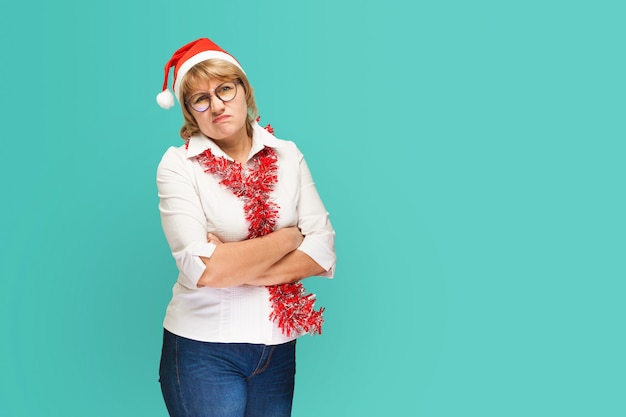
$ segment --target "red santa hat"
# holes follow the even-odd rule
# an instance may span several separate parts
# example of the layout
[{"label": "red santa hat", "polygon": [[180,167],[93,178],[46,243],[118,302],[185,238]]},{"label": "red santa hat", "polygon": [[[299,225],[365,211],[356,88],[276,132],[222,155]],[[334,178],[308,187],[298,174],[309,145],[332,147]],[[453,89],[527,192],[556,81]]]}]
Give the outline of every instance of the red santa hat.
[{"label": "red santa hat", "polygon": [[175,52],[165,66],[164,82],[162,92],[157,95],[157,102],[163,109],[168,109],[174,105],[174,98],[172,94],[168,89],[168,77],[171,67],[174,67],[174,75],[173,90],[180,104],[181,99],[179,90],[182,81],[186,73],[195,65],[203,61],[211,59],[221,59],[232,63],[243,70],[240,64],[233,56],[226,52],[216,44],[207,38],[200,38],[183,46]]}]

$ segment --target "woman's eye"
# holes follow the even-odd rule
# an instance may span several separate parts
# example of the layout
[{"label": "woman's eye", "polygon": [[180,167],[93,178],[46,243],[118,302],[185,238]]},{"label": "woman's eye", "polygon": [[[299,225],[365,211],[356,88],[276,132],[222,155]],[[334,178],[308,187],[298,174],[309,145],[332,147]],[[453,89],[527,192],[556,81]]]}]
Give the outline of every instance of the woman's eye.
[{"label": "woman's eye", "polygon": [[198,95],[194,100],[194,104],[196,104],[208,101],[209,99],[209,95],[205,94],[201,94],[203,95]]},{"label": "woman's eye", "polygon": [[232,88],[233,87],[226,85],[228,86],[223,86],[220,88],[220,92],[223,93],[225,93],[231,90]]}]

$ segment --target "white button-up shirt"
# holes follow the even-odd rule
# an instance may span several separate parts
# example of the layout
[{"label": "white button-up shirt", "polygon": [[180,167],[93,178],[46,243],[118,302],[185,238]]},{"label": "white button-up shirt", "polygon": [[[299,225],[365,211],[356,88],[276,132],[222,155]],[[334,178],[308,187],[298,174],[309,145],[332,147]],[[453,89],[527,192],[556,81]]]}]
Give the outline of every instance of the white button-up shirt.
[{"label": "white button-up shirt", "polygon": [[[197,287],[197,283],[205,268],[200,256],[211,257],[216,245],[206,242],[207,232],[213,233],[223,242],[241,241],[247,239],[248,229],[242,201],[227,188],[219,183],[220,177],[204,172],[205,167],[194,158],[209,148],[216,157],[231,158],[206,136],[200,134],[190,138],[188,146],[170,147],[165,153],[157,169],[157,183],[160,202],[159,207],[164,232],[179,270],[178,278],[172,290],[173,295],[166,312],[164,327],[172,333],[198,341],[279,344],[297,338],[297,334],[286,337],[269,318],[271,307],[268,290],[263,286],[241,286],[226,288]],[[251,150],[248,159],[266,146],[273,148],[278,156],[278,180],[269,197],[280,207],[276,228],[298,226],[305,237],[299,248],[327,271],[319,276],[333,277],[335,266],[334,232],[327,212],[319,196],[304,157],[293,142],[278,139],[255,123]]]}]

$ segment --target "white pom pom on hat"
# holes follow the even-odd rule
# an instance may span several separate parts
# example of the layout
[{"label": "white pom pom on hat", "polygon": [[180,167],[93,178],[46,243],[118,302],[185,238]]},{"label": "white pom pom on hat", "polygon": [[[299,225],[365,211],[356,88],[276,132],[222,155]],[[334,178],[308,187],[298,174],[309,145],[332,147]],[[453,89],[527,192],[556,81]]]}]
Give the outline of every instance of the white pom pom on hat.
[{"label": "white pom pom on hat", "polygon": [[159,106],[165,109],[169,109],[175,104],[173,95],[168,89],[168,76],[171,67],[174,67],[174,77],[173,90],[180,104],[179,87],[186,73],[195,65],[206,60],[213,59],[222,59],[232,63],[238,67],[243,71],[242,67],[234,57],[226,52],[216,44],[207,38],[200,38],[183,46],[175,52],[165,66],[164,71],[164,81],[162,91],[158,94],[156,99]]},{"label": "white pom pom on hat", "polygon": [[168,109],[174,106],[175,103],[173,94],[167,89],[157,95],[156,99],[159,106],[165,109]]}]

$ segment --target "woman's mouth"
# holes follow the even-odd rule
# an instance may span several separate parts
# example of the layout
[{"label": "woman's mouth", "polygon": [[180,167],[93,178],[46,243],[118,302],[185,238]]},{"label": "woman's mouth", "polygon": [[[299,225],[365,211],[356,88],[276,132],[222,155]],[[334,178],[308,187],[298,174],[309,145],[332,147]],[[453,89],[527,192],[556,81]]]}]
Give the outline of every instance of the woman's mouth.
[{"label": "woman's mouth", "polygon": [[231,116],[225,115],[220,115],[212,120],[212,123],[219,123],[229,118]]}]

